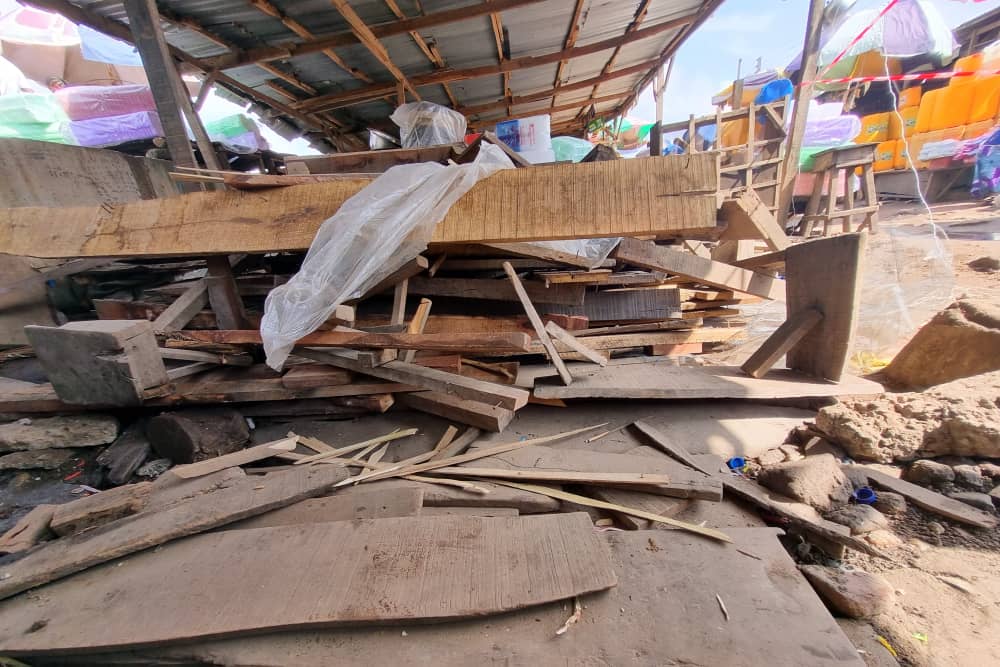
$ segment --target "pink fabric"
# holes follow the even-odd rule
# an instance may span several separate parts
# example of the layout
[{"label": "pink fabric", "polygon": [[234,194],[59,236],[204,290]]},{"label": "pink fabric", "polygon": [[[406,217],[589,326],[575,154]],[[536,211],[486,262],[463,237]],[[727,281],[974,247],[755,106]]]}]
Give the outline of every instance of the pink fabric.
[{"label": "pink fabric", "polygon": [[156,112],[155,103],[149,87],[142,85],[123,85],[119,86],[71,86],[55,91],[55,96],[71,120],[77,121],[116,116],[140,112]]}]

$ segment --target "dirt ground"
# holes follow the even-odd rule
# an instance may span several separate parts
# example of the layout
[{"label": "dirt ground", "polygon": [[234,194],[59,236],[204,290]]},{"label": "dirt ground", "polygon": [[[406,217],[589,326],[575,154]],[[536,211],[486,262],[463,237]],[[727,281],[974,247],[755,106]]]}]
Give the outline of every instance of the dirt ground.
[{"label": "dirt ground", "polygon": [[[848,557],[848,562],[864,569],[881,573],[897,590],[898,605],[893,612],[876,618],[871,624],[895,649],[902,664],[942,667],[992,665],[1000,663],[1000,530],[986,531],[962,526],[911,507],[905,515],[892,521],[892,528],[903,541],[903,546],[890,551],[892,563],[852,553]],[[978,272],[968,267],[968,262],[985,256],[1000,257],[1000,240],[948,239],[945,243],[952,256],[955,297],[974,298],[1000,307],[1000,272],[988,273]],[[972,223],[994,223],[1000,233],[1000,209],[988,204],[949,204],[932,207],[934,220],[943,230]],[[883,206],[882,224],[888,228],[926,224],[927,215],[920,205],[891,203]],[[935,521],[945,528],[939,536],[928,526]],[[869,664],[884,664],[872,655]]]}]

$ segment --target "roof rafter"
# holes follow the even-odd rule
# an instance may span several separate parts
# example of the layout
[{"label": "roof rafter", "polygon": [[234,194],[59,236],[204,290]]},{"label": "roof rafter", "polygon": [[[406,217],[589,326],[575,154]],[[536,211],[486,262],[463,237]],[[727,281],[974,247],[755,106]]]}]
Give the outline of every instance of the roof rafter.
[{"label": "roof rafter", "polygon": [[[460,21],[491,13],[539,3],[546,0],[496,0],[427,14],[416,17],[369,27],[372,33],[377,39]],[[322,51],[323,49],[356,44],[360,41],[352,31],[333,34],[300,44],[280,47],[268,47],[207,59],[207,64],[224,69],[234,68],[268,60],[285,59]]]},{"label": "roof rafter", "polygon": [[[535,56],[527,56],[510,59],[496,65],[490,65],[460,70],[445,70],[411,77],[410,82],[415,86],[429,85],[494,75],[509,71],[530,68],[589,55],[648,38],[687,24],[694,17],[684,17],[637,30],[627,35],[561,51]],[[359,103],[392,93],[395,89],[395,85],[382,83],[334,94],[316,97],[297,106],[302,111],[334,108]]]},{"label": "roof rafter", "polygon": [[384,46],[346,0],[329,0],[351,27],[352,31],[358,39],[368,50],[390,73],[402,87],[409,91],[417,100],[421,98],[414,85],[410,83],[406,76],[393,62]]},{"label": "roof rafter", "polygon": [[[427,41],[415,29],[407,32],[413,41],[435,67],[437,69],[444,69],[446,64],[436,45]],[[383,0],[390,10],[398,19],[405,20],[407,17],[399,7],[396,0]],[[442,87],[453,108],[458,106],[457,101],[447,83],[443,83]],[[418,3],[419,10],[422,14],[422,9]]]},{"label": "roof rafter", "polygon": [[[632,20],[625,30],[625,35],[631,34],[638,30],[647,14],[651,0],[640,0]],[[602,70],[601,74],[604,75],[610,72],[621,50],[621,45],[615,48]],[[600,83],[594,85],[590,97],[593,100],[596,96]]]},{"label": "roof rafter", "polygon": [[[585,0],[576,0],[569,27],[563,45],[564,50],[573,48],[578,37],[583,21],[581,16]],[[552,87],[557,90],[561,84],[564,67],[567,61],[561,59],[558,64]],[[556,100],[554,95],[552,101],[552,106],[555,106]]]},{"label": "roof rafter", "polygon": [[[505,41],[504,30],[501,17],[499,13],[493,11],[490,15],[491,26],[497,50],[498,62],[502,63],[509,59],[504,47]],[[503,98],[509,98],[513,95],[510,86],[510,72],[502,72],[502,81]],[[508,103],[507,110],[508,116],[511,112],[511,108]]]},{"label": "roof rafter", "polygon": [[[581,102],[572,102],[550,107],[543,110],[551,114],[562,111],[574,110],[580,107]],[[490,118],[474,123],[470,125],[479,125],[492,124],[521,117],[524,115],[511,115],[509,112],[508,115],[500,118]],[[598,104],[621,99],[622,94],[609,94],[609,95],[597,98],[586,104]]]}]

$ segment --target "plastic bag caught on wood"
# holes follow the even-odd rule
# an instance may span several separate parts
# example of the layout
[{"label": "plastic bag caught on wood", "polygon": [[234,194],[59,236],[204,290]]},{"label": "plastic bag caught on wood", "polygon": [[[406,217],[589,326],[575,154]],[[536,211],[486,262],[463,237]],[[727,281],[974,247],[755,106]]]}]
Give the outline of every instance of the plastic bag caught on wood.
[{"label": "plastic bag caught on wood", "polygon": [[[601,265],[620,241],[620,237],[608,238],[579,239],[556,241],[542,241],[517,244],[522,247],[528,245],[538,247],[540,257],[551,254],[555,257],[565,255],[576,260],[587,268],[592,269]],[[505,244],[493,244],[493,247],[502,248]]]},{"label": "plastic bag caught on wood", "polygon": [[474,163],[444,166],[434,162],[394,166],[344,203],[334,215],[322,224],[298,273],[287,283],[274,289],[267,297],[260,331],[269,366],[280,369],[296,341],[319,328],[341,303],[360,296],[425,250],[436,226],[446,215],[451,206],[480,180],[502,169],[513,168],[512,161],[498,148],[484,143]]},{"label": "plastic bag caught on wood", "polygon": [[454,143],[460,143],[464,140],[467,124],[464,116],[448,108],[430,102],[423,101],[400,105],[389,118],[400,128],[400,137],[403,148],[415,148]]}]

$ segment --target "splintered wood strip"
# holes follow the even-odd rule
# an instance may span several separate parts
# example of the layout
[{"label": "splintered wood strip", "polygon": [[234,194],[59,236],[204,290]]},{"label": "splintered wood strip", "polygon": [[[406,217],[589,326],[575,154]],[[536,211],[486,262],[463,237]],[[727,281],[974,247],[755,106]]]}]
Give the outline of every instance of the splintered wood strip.
[{"label": "splintered wood strip", "polygon": [[[433,243],[502,243],[544,240],[652,235],[675,236],[713,235],[716,231],[717,195],[719,189],[718,154],[702,154],[580,164],[539,165],[528,169],[503,170],[479,182],[450,208],[444,220],[435,227]],[[320,227],[347,199],[372,182],[365,177],[276,189],[264,195],[251,192],[205,192],[118,204],[90,205],[58,208],[26,207],[0,209],[0,252],[37,257],[93,257],[254,253],[308,249]],[[42,230],[37,224],[39,218],[50,222]],[[608,198],[609,187],[622,195]]]},{"label": "splintered wood strip", "polygon": [[45,537],[51,535],[49,526],[57,507],[56,505],[43,504],[35,507],[22,517],[5,533],[0,538],[0,554],[18,553],[34,546]]},{"label": "splintered wood strip", "polygon": [[2,568],[6,577],[0,580],[0,599],[144,549],[269,511],[301,500],[330,492],[347,474],[344,468],[333,466],[321,466],[271,474],[263,480],[250,478],[237,480],[229,485],[201,496],[187,499],[165,508],[150,509],[114,522],[101,528],[50,542]]},{"label": "splintered wood strip", "polygon": [[[149,646],[212,637],[236,636],[290,628],[319,629],[345,625],[443,620],[496,614],[610,588],[618,582],[609,552],[596,534],[586,513],[516,517],[432,516],[332,522],[203,534],[133,558],[122,569],[109,564],[47,588],[45,599],[20,598],[0,603],[0,642],[6,652],[22,655]],[[189,604],[207,591],[232,591],[212,605]],[[247,604],[246,582],[254,581],[253,597],[269,604]],[[150,577],[171,582],[171,586],[149,586]],[[463,567],[456,567],[455,554],[463,554]],[[36,628],[39,617],[49,621]],[[103,604],[113,598],[120,604]]]},{"label": "splintered wood strip", "polygon": [[431,460],[443,459],[461,454],[482,435],[482,431],[474,427],[470,427],[465,430],[461,436],[454,440],[445,447],[435,453]]},{"label": "splintered wood strip", "polygon": [[303,459],[296,461],[295,465],[312,463],[326,459],[339,457],[345,454],[351,453],[362,450],[371,445],[377,445],[413,435],[417,433],[419,429],[411,428],[410,429],[398,430],[391,433],[379,436],[357,443],[330,451],[308,456]]},{"label": "splintered wood strip", "polygon": [[295,449],[298,442],[298,436],[293,436],[198,462],[189,464],[172,467],[170,473],[178,477],[186,479],[203,476],[231,467],[239,466],[273,457],[283,452],[290,452]]},{"label": "splintered wood strip", "polygon": [[[365,478],[371,480],[408,475],[460,464],[490,456],[507,452],[526,446],[543,444],[567,438],[607,425],[607,422],[597,425],[536,438],[479,449],[473,452],[426,462],[417,465],[407,466],[398,471],[388,471]],[[337,485],[341,486],[362,480],[358,478],[350,478]]]},{"label": "splintered wood strip", "polygon": [[520,280],[512,266],[508,262],[504,262],[503,267],[522,304],[539,340],[551,362],[555,367],[564,384],[570,385],[573,379],[547,333],[541,319],[523,287]]},{"label": "splintered wood strip", "polygon": [[494,481],[494,483],[547,496],[576,504],[623,513],[674,527],[724,542],[732,542],[731,538],[723,532],[651,513],[640,509],[626,507],[549,487],[505,481]]},{"label": "splintered wood strip", "polygon": [[300,444],[312,450],[317,453],[321,453],[335,451],[333,447],[319,439],[311,436],[305,436],[297,435],[292,432],[289,432],[288,437],[297,437]]},{"label": "splintered wood strip", "polygon": [[448,447],[455,437],[458,431],[456,427],[450,424],[433,449],[433,454],[439,454]]},{"label": "splintered wood strip", "polygon": [[[413,317],[407,327],[407,333],[412,334],[423,334],[427,321],[432,305],[431,299],[422,298]],[[407,350],[402,357],[402,361],[410,363],[414,361],[416,354],[416,350]]]}]

